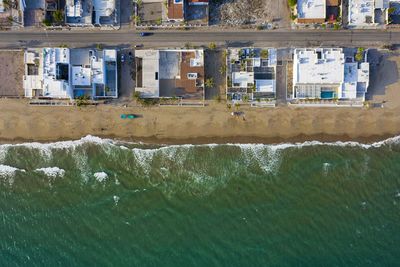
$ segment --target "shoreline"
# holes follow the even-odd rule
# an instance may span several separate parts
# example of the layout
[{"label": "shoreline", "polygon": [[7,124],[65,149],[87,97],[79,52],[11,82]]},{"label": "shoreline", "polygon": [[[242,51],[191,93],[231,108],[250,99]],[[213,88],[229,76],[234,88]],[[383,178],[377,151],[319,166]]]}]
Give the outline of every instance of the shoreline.
[{"label": "shoreline", "polygon": [[[307,142],[336,143],[334,142],[356,142],[362,144],[371,144],[383,141],[400,136],[400,132],[398,135],[384,134],[386,135],[377,135],[353,138],[347,135],[330,135],[322,134],[309,136],[305,135],[301,135],[289,138],[275,137],[252,137],[246,136],[224,137],[204,137],[180,138],[181,139],[149,137],[137,138],[133,137],[129,138],[119,138],[115,136],[105,136],[93,135],[91,136],[103,139],[108,139],[119,142],[141,143],[145,145],[202,145],[215,144],[219,145],[230,144],[260,144],[267,145],[290,144],[301,144]],[[60,142],[76,141],[86,137],[87,135],[74,139],[61,138],[55,139],[46,139],[40,140],[16,138],[17,139],[8,139],[0,138],[0,145],[14,145],[28,143],[35,143],[48,144]]]}]

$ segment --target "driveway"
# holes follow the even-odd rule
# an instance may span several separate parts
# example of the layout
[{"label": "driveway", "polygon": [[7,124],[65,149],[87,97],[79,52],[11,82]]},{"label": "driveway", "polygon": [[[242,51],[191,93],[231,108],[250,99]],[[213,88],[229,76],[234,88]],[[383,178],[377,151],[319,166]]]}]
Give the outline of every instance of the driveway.
[{"label": "driveway", "polygon": [[[123,100],[131,100],[133,96],[134,89],[136,84],[135,81],[135,70],[134,49],[122,49],[120,52],[119,61],[120,65],[119,74],[119,97]],[[124,62],[121,62],[122,54],[124,57]]]}]

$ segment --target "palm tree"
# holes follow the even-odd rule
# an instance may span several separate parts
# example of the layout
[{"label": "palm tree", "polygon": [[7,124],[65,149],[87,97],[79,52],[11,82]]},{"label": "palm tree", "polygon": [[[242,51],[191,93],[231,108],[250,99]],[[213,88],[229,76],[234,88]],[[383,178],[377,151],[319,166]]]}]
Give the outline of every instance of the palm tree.
[{"label": "palm tree", "polygon": [[265,58],[264,59],[268,58],[269,54],[268,50],[264,49],[262,49],[260,54],[261,58]]},{"label": "palm tree", "polygon": [[212,42],[209,44],[209,49],[214,50],[215,50],[217,46],[216,43]]},{"label": "palm tree", "polygon": [[215,86],[214,80],[213,78],[209,78],[207,79],[206,79],[205,83],[205,87],[207,88],[211,88]]},{"label": "palm tree", "polygon": [[56,23],[60,23],[63,22],[64,18],[63,16],[63,12],[62,11],[58,9],[58,10],[55,11],[53,15],[53,17]]},{"label": "palm tree", "polygon": [[11,7],[11,3],[12,5],[11,0],[3,0],[3,5],[5,9],[10,9]]}]

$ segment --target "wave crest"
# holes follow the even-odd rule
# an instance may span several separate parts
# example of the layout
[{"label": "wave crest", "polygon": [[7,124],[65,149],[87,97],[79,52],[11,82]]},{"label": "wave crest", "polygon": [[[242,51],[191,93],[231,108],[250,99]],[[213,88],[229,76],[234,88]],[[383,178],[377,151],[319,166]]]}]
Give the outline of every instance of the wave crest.
[{"label": "wave crest", "polygon": [[40,172],[51,178],[64,177],[65,173],[65,170],[57,167],[44,167],[46,168],[41,168],[35,169],[36,172]]}]

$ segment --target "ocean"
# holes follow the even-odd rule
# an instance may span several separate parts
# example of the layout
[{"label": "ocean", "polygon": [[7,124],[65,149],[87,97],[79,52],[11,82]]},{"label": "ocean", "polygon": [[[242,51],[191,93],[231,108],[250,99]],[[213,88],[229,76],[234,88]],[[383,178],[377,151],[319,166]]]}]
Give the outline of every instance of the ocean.
[{"label": "ocean", "polygon": [[324,143],[316,142],[270,145],[259,144],[161,145],[135,144],[88,136],[79,140],[45,144],[35,143],[0,145],[0,266],[400,266],[400,136],[370,145],[351,142]]}]

